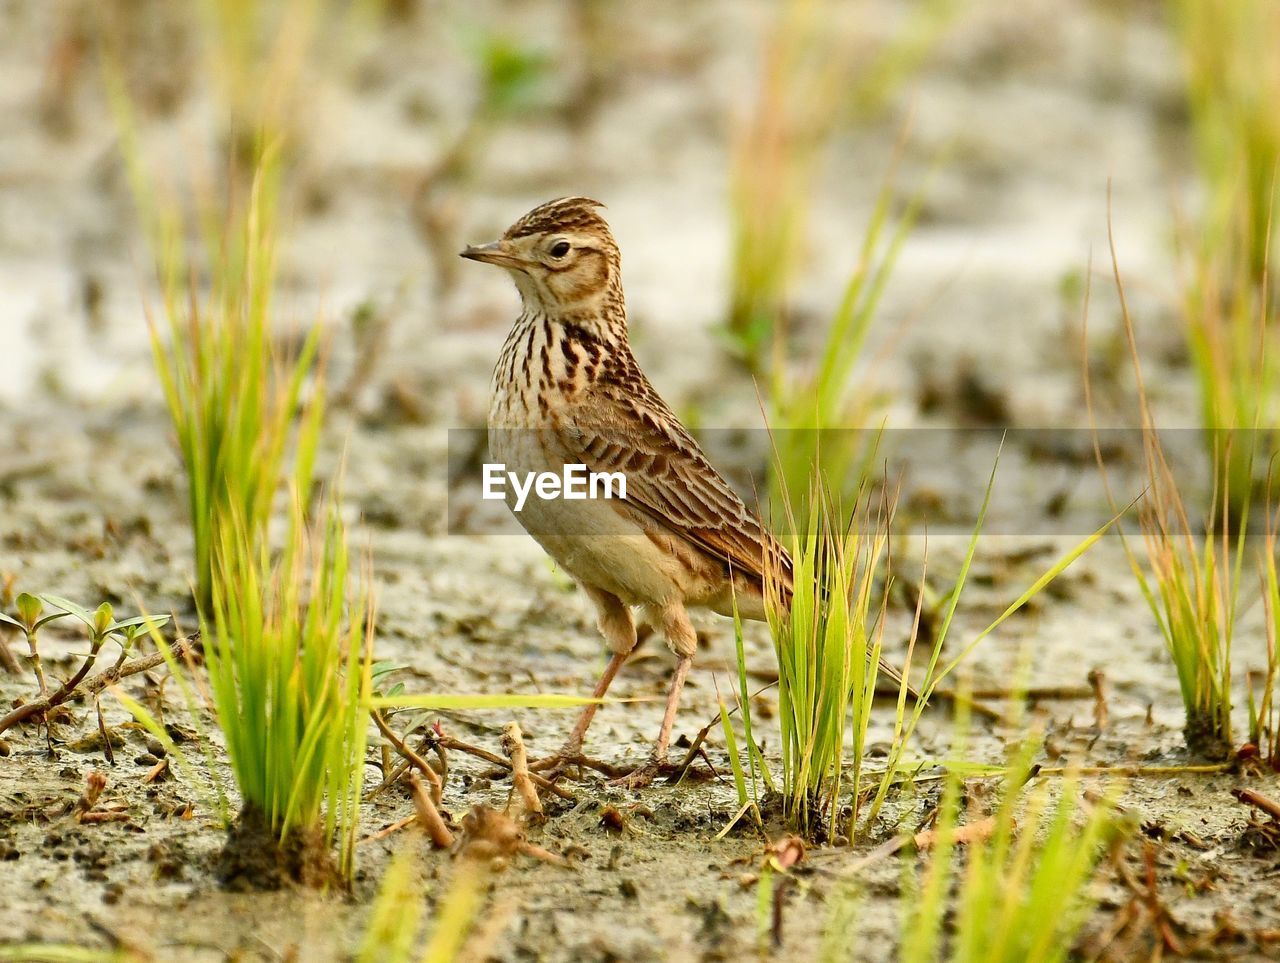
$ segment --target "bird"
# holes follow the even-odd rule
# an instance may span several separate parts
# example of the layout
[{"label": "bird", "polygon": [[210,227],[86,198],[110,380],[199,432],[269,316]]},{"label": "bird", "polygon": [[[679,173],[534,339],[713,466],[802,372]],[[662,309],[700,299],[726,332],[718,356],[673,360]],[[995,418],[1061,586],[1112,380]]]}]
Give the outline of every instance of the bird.
[{"label": "bird", "polygon": [[612,654],[560,752],[532,765],[557,775],[581,757],[583,741],[600,702],[638,642],[634,608],[663,636],[676,658],[659,733],[647,761],[617,781],[632,788],[649,784],[664,768],[683,686],[693,663],[697,639],[688,611],[693,607],[753,620],[767,620],[771,598],[790,604],[791,558],[713,465],[643,372],[630,347],[619,248],[596,200],[575,195],[546,202],[521,217],[495,242],[465,247],[460,256],[506,269],[520,294],[521,310],[505,341],[493,373],[488,425],[489,452],[510,472],[562,472],[565,465],[584,465],[590,471],[624,474],[626,498],[574,500],[530,497],[515,516],[524,528],[583,590],[596,610],[598,628]]}]

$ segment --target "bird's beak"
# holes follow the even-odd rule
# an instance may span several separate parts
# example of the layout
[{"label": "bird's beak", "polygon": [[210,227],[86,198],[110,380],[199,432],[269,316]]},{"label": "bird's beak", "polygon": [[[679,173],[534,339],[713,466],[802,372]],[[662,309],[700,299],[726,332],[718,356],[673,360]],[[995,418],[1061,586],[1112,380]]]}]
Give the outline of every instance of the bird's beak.
[{"label": "bird's beak", "polygon": [[508,268],[522,269],[527,262],[509,251],[502,240],[480,245],[469,245],[460,253],[461,257]]}]

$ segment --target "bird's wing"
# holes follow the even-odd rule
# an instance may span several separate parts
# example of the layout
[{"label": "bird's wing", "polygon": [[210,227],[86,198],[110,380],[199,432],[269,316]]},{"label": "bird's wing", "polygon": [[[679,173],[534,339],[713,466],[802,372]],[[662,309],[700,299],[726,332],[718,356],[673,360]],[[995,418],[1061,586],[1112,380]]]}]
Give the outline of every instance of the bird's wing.
[{"label": "bird's wing", "polygon": [[[789,606],[792,588],[792,562],[789,555],[728,484],[653,389],[630,396],[597,397],[589,409],[575,409],[560,415],[559,434],[570,455],[595,472],[622,472],[626,478],[626,501],[665,527],[756,582],[766,591],[767,567],[780,582],[775,586]],[[882,658],[879,669],[897,685],[902,683],[901,672]],[[908,691],[918,699],[917,691],[908,685]]]},{"label": "bird's wing", "polygon": [[660,525],[764,586],[767,565],[779,572],[789,593],[790,557],[714,467],[668,407],[651,390],[630,396],[614,395],[593,398],[590,407],[576,408],[560,416],[560,434],[570,454],[594,472],[622,472],[626,479],[626,502],[652,518]]}]

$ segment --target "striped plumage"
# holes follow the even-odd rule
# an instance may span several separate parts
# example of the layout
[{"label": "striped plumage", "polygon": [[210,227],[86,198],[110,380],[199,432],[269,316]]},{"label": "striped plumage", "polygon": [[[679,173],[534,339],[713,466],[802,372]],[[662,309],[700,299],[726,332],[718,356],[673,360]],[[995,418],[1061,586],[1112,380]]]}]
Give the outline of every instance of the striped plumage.
[{"label": "striped plumage", "polygon": [[[720,475],[644,375],[629,347],[618,247],[592,199],[574,197],[548,202],[525,215],[495,243],[466,249],[463,256],[508,268],[520,292],[524,309],[509,334],[495,368],[489,422],[491,455],[511,472],[560,471],[564,464],[583,464],[595,472],[623,472],[628,480],[626,501],[530,499],[516,518],[595,602],[601,630],[614,654],[595,692],[601,697],[637,641],[630,607],[641,606],[679,658],[662,727],[651,761],[627,779],[632,786],[646,783],[663,763],[680,692],[697,644],[685,608],[699,605],[730,616],[735,605],[744,617],[763,619],[766,565],[786,579],[791,564],[784,551]],[[595,706],[586,708],[556,762],[563,765],[578,755]]]}]

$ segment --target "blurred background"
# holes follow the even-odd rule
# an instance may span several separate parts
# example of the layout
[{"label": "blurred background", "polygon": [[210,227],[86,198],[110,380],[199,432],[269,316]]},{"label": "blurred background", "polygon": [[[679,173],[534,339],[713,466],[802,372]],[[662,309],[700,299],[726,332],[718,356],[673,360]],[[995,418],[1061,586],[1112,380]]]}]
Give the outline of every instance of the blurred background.
[{"label": "blurred background", "polygon": [[[333,488],[369,563],[378,601],[376,657],[407,668],[414,692],[580,691],[602,654],[591,606],[530,538],[478,538],[512,523],[471,514],[450,482],[483,462],[490,373],[519,305],[509,277],[456,256],[466,244],[488,242],[533,206],[565,194],[599,198],[621,248],[633,350],[654,384],[744,493],[805,500],[815,459],[846,498],[886,460],[908,462],[893,527],[894,597],[885,599],[890,659],[905,658],[911,612],[947,627],[974,558],[956,632],[972,640],[1062,553],[1143,490],[1152,495],[1136,513],[1154,580],[1118,538],[1108,538],[966,661],[978,678],[1055,688],[1105,666],[1117,730],[1108,735],[1101,675],[1089,675],[1097,732],[1065,722],[1104,761],[1146,762],[1177,750],[1190,683],[1151,583],[1184,611],[1190,670],[1209,666],[1214,710],[1231,722],[1231,672],[1274,690],[1280,582],[1271,563],[1262,603],[1241,604],[1240,646],[1230,644],[1245,554],[1275,561],[1276,519],[1227,564],[1226,533],[1280,493],[1260,483],[1280,445],[1280,362],[1270,340],[1279,313],[1271,254],[1280,148],[1280,1],[1269,0],[0,0],[0,612],[21,590],[174,615],[175,631],[212,597],[215,532],[235,521],[263,551]],[[600,888],[538,889],[548,902],[575,893],[558,917],[535,913],[533,956],[549,945],[582,956],[563,924],[648,946],[665,927],[689,927],[682,883],[703,842],[654,866],[649,916],[624,888],[614,915],[596,913]],[[1209,841],[1171,855],[1167,889],[1191,896],[1185,862],[1214,861],[1202,893],[1224,910],[1247,904],[1219,881],[1217,832],[1240,831],[1224,791],[1159,781],[1140,788]],[[680,724],[724,711],[713,673],[734,667],[729,624],[707,618]],[[612,747],[648,746],[662,704],[643,697],[592,730]],[[23,859],[38,883],[10,915],[32,928],[44,890],[99,905],[99,890],[50,884],[41,861]],[[221,929],[221,915],[175,912],[162,900],[134,905],[139,924]],[[653,644],[623,676],[643,696],[665,691],[668,656]],[[754,931],[755,895],[719,874],[707,893],[730,891],[742,933]],[[1092,422],[1131,430],[1099,442],[1116,467],[1107,493],[1095,468]],[[965,549],[973,525],[1008,428],[981,550]],[[755,624],[738,657],[773,667],[774,639]],[[928,719],[918,735],[927,757],[943,758],[952,726]],[[528,717],[531,754],[558,746],[558,725]],[[4,702],[31,687],[12,658]],[[1260,888],[1247,901],[1262,926],[1276,919]],[[57,931],[93,918],[59,902]],[[69,660],[84,641],[66,632],[49,640]],[[1174,429],[1162,451],[1133,427]],[[296,907],[278,903],[281,933],[297,930]],[[708,826],[700,796],[679,828]],[[1221,759],[1235,747],[1227,724],[1213,746]],[[201,845],[211,851],[222,831],[205,822]],[[896,743],[883,716],[873,745]],[[702,929],[719,946],[721,922]]]},{"label": "blurred background", "polygon": [[[158,397],[148,358],[146,311],[159,303],[155,255],[121,142],[130,138],[150,194],[184,210],[183,230],[197,238],[201,203],[215,211],[235,188],[236,127],[266,109],[283,144],[276,304],[282,322],[322,318],[334,331],[335,370],[361,416],[470,426],[483,420],[488,372],[517,303],[507,278],[456,259],[463,243],[490,239],[536,202],[574,192],[602,199],[622,247],[636,353],[681,413],[703,425],[759,425],[756,385],[768,397],[779,356],[796,378],[820,353],[881,201],[888,205],[878,251],[901,241],[849,370],[874,387],[897,425],[937,416],[945,422],[1080,424],[1077,326],[1087,262],[1105,270],[1108,183],[1122,266],[1144,308],[1140,318],[1177,370],[1179,338],[1172,327],[1174,225],[1197,192],[1182,55],[1167,3],[1076,0],[825,0],[666,2],[331,2],[4,0],[0,19],[0,403],[18,410],[50,396],[100,406]],[[1092,333],[1101,353],[1118,332],[1104,310]],[[1095,284],[1095,301],[1110,303],[1110,284]]]}]

